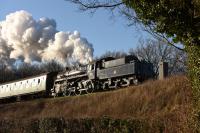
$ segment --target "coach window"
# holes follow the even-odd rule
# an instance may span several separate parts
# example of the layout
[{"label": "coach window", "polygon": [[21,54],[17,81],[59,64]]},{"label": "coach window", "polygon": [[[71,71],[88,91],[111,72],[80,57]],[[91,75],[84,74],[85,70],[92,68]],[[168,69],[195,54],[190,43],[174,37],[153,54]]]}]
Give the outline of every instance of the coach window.
[{"label": "coach window", "polygon": [[16,83],[14,83],[13,88],[13,90],[16,90],[17,86],[16,88]]},{"label": "coach window", "polygon": [[19,89],[22,89],[23,88],[22,83],[21,81],[19,84]]},{"label": "coach window", "polygon": [[40,79],[38,79],[38,84],[40,84]]},{"label": "coach window", "polygon": [[14,84],[13,82],[11,85],[11,90],[13,90],[14,86],[13,88]]}]

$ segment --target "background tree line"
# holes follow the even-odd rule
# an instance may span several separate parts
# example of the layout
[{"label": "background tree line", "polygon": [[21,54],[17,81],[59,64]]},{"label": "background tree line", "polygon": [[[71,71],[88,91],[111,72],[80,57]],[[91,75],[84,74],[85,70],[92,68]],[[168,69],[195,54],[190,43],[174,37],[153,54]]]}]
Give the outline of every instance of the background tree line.
[{"label": "background tree line", "polygon": [[33,76],[44,73],[49,72],[60,71],[64,70],[64,69],[63,65],[62,65],[57,62],[53,60],[45,63],[39,64],[30,65],[32,64],[23,63],[11,69],[7,68],[7,66],[2,64],[0,66],[0,83],[1,83],[14,80],[31,76]]}]

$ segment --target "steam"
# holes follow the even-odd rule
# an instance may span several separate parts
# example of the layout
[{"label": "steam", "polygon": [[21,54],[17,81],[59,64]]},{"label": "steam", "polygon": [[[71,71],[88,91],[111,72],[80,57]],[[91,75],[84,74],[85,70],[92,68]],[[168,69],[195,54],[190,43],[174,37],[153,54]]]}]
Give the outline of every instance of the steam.
[{"label": "steam", "polygon": [[0,22],[0,62],[8,66],[12,66],[15,62],[19,60],[26,63],[39,62],[43,62],[53,60],[55,60],[64,65],[70,64],[70,62],[78,62],[82,64],[85,64],[92,60],[93,54],[93,48],[91,44],[86,39],[81,37],[80,33],[78,31],[70,32],[57,31],[56,24],[55,20],[47,18],[40,18],[38,21],[33,18],[29,12],[23,11],[18,11],[7,15],[5,20]]}]

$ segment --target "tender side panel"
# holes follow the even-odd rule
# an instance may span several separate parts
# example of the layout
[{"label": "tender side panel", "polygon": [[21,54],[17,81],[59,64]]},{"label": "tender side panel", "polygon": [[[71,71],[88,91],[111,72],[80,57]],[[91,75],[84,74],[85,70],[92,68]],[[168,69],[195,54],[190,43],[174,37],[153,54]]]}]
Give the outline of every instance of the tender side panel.
[{"label": "tender side panel", "polygon": [[152,63],[138,63],[137,66],[137,71],[139,75],[145,79],[152,78],[154,76],[153,65]]},{"label": "tender side panel", "polygon": [[46,89],[46,83],[47,75],[43,75],[41,76],[40,76],[32,78],[22,80],[15,82],[10,83],[2,85],[0,85],[0,99],[4,99],[3,98],[15,96],[28,94],[35,93],[43,91],[47,90]]},{"label": "tender side panel", "polygon": [[122,76],[127,75],[135,74],[135,63],[130,63],[132,64],[127,64],[115,67],[105,69],[99,70],[97,72],[97,77],[100,79],[105,79],[109,78],[118,77]]}]

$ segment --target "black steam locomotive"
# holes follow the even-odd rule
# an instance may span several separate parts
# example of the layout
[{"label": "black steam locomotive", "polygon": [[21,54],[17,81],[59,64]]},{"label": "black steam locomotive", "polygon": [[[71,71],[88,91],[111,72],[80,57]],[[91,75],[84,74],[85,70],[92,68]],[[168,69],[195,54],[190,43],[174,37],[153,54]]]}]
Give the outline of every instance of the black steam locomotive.
[{"label": "black steam locomotive", "polygon": [[53,96],[62,95],[78,95],[84,93],[91,93],[94,91],[104,90],[111,89],[115,89],[119,87],[123,87],[128,86],[131,84],[138,84],[138,82],[141,82],[148,79],[153,78],[154,74],[153,68],[153,64],[143,61],[139,61],[137,57],[133,56],[126,56],[126,57],[115,59],[111,57],[104,58],[96,61],[85,66],[80,67],[76,70],[67,71],[64,73],[62,72],[58,74],[54,82],[53,88],[51,90]]},{"label": "black steam locomotive", "polygon": [[154,77],[153,64],[143,61],[138,60],[135,56],[127,56],[122,58],[116,59],[111,57],[105,58],[92,62],[89,64],[84,66],[80,66],[75,69],[67,70],[63,72],[55,72],[47,73],[19,80],[6,83],[0,85],[0,100],[4,99],[13,98],[17,98],[26,96],[26,97],[31,95],[34,96],[59,96],[67,95],[68,96],[73,95],[77,95],[85,93],[92,93],[93,91],[97,91],[111,89],[115,89],[115,88],[128,86],[131,84],[136,84],[143,81]]}]

